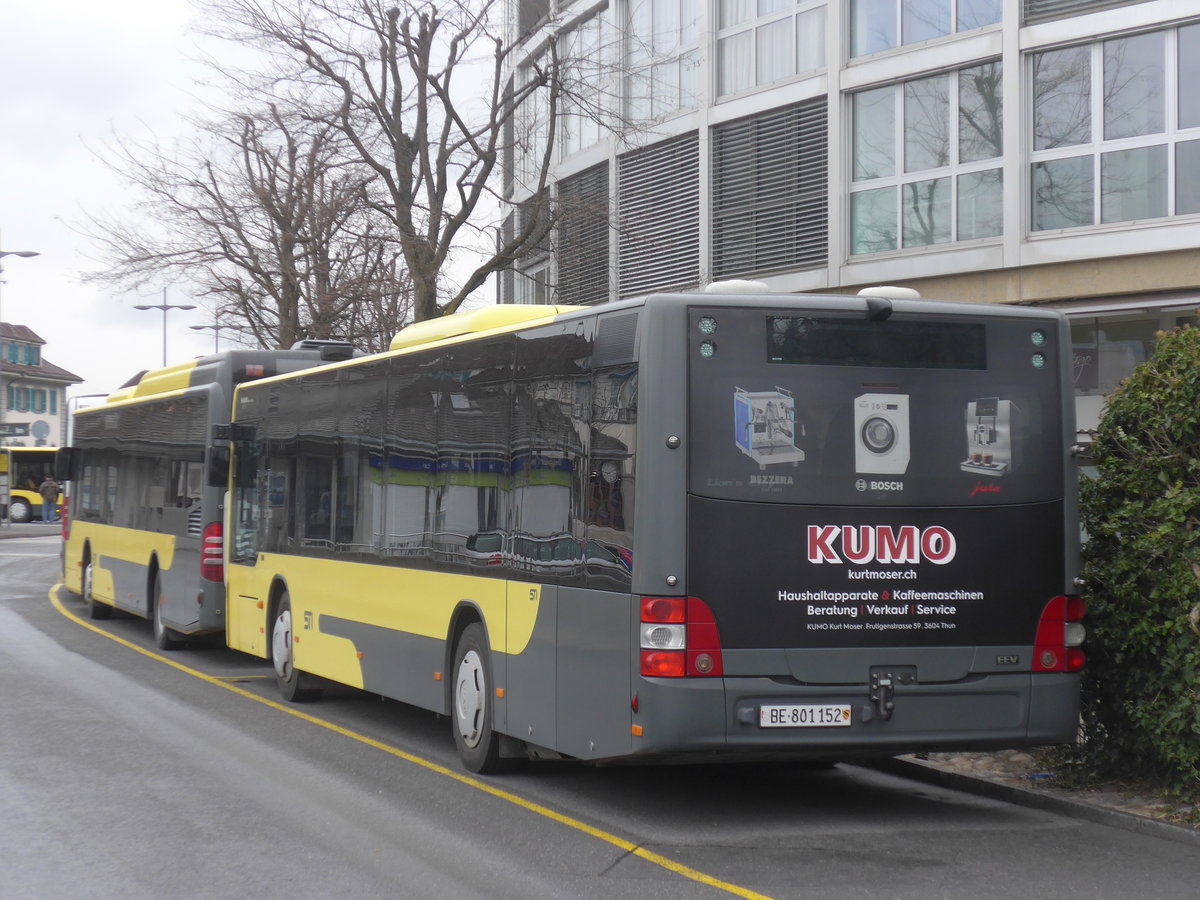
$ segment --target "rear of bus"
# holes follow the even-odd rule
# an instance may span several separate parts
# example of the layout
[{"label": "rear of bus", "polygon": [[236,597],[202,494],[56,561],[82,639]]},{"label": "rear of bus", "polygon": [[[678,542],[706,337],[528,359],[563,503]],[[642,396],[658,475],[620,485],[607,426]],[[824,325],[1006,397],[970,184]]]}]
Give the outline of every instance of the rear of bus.
[{"label": "rear of bus", "polygon": [[[643,425],[641,484],[681,482],[685,505],[659,504],[638,535],[662,549],[662,565],[639,543],[640,640],[635,719],[642,722],[639,753],[691,750],[796,752],[829,757],[926,750],[1007,748],[1071,741],[1077,729],[1082,603],[1075,595],[1078,558],[1068,331],[1060,315],[1038,311],[933,302],[847,298],[692,297],[654,306],[641,345],[670,348],[641,362],[645,395],[641,422],[662,423],[664,434]],[[673,530],[682,534],[683,558],[673,562],[671,541],[656,537]]]}]

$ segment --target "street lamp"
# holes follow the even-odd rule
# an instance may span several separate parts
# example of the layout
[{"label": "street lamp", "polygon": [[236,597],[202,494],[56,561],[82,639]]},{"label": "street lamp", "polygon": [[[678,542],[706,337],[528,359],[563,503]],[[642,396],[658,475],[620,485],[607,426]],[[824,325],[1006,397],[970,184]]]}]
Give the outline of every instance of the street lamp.
[{"label": "street lamp", "polygon": [[219,335],[221,327],[218,322],[213,324],[207,324],[193,325],[189,326],[191,330],[202,331],[212,330],[214,336],[214,354],[219,352]]},{"label": "street lamp", "polygon": [[183,304],[171,304],[166,302],[167,296],[167,288],[163,287],[163,302],[159,304],[140,304],[133,307],[138,310],[158,309],[162,311],[163,322],[162,327],[162,362],[164,368],[167,364],[167,315],[170,310],[191,310],[197,307],[193,305]]},{"label": "street lamp", "polygon": [[[8,251],[0,250],[0,259],[10,256],[25,258],[35,257],[40,255],[38,251],[26,250]],[[7,408],[7,397],[0,395],[0,443],[3,439],[5,430],[4,426]],[[3,285],[3,266],[0,264],[0,285]],[[5,385],[2,378],[0,378],[0,392],[5,392]],[[4,489],[4,502],[7,503],[7,487]],[[3,316],[0,312],[0,325],[3,321]]]}]

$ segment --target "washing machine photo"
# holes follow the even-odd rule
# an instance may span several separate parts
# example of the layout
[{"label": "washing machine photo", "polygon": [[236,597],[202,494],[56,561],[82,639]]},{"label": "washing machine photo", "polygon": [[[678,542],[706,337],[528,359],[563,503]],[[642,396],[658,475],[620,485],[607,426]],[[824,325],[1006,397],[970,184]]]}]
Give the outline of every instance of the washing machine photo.
[{"label": "washing machine photo", "polygon": [[868,393],[855,398],[854,415],[856,473],[901,474],[906,472],[910,457],[909,395]]}]

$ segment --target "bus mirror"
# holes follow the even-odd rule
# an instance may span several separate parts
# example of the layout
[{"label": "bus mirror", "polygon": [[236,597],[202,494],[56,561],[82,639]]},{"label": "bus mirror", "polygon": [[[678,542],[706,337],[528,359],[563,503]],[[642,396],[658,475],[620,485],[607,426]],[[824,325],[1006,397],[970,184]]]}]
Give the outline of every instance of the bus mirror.
[{"label": "bus mirror", "polygon": [[224,487],[228,480],[230,460],[230,451],[228,447],[212,446],[209,450],[207,460],[207,484],[211,487]]},{"label": "bus mirror", "polygon": [[70,447],[62,447],[55,452],[54,477],[57,482],[71,481],[75,480],[77,469],[78,452],[76,448]]}]

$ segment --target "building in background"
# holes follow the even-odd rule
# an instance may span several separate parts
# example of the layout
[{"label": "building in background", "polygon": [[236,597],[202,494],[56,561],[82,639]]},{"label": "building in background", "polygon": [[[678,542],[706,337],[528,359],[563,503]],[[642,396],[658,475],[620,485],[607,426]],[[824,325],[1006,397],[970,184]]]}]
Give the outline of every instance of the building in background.
[{"label": "building in background", "polygon": [[47,342],[26,326],[0,322],[0,445],[20,447],[57,447],[65,444],[67,424],[66,388],[70,385],[81,383],[83,379],[47,361],[42,351]]},{"label": "building in background", "polygon": [[[593,303],[660,290],[687,289],[728,278],[759,278],[776,291],[855,291],[881,283],[911,286],[930,298],[1046,305],[1062,309],[1073,322],[1079,426],[1094,427],[1106,392],[1153,351],[1157,330],[1195,321],[1200,293],[1200,104],[1200,70],[1200,0],[556,0],[509,0],[511,30],[525,53],[513,57],[513,83],[525,83],[552,41],[580,77],[559,118],[554,186],[561,218],[544,253],[524,259],[498,281],[501,303]],[[518,152],[508,159],[506,189],[516,208],[505,227],[519,226],[523,161]],[[527,128],[545,129],[535,112]]]}]

